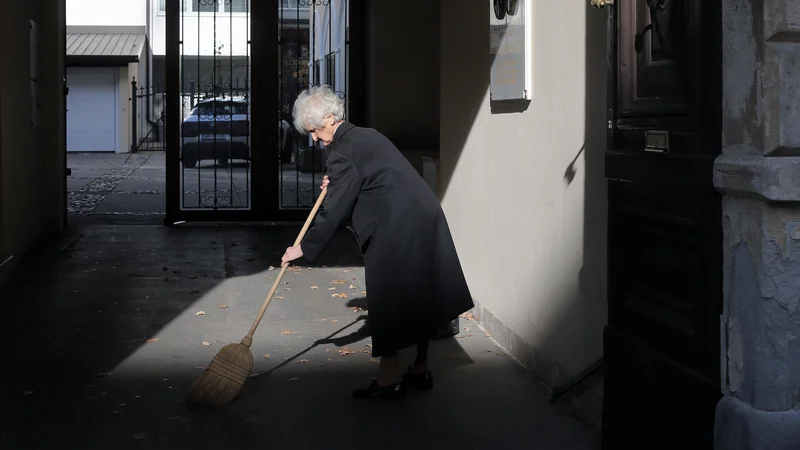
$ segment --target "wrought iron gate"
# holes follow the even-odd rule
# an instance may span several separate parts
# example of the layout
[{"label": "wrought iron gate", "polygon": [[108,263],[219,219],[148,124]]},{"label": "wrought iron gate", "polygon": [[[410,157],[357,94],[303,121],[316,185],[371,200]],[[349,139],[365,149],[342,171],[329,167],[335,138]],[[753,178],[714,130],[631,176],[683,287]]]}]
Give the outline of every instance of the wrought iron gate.
[{"label": "wrought iron gate", "polygon": [[[311,207],[318,196],[327,157],[325,150],[294,130],[291,112],[297,94],[314,82],[329,84],[346,100],[349,116],[351,105],[347,95],[350,87],[350,44],[351,2],[363,7],[363,0],[287,0],[256,2],[249,0],[164,0],[166,4],[167,42],[166,66],[167,96],[167,221],[196,220],[290,220],[301,217]],[[363,15],[360,11],[355,30],[363,34]]]}]

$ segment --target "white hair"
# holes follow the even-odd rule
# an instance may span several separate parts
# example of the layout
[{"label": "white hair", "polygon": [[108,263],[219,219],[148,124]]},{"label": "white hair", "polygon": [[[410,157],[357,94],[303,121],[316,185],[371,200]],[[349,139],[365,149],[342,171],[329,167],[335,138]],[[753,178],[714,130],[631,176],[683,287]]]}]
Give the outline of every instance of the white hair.
[{"label": "white hair", "polygon": [[344,100],[333,91],[329,85],[324,84],[317,86],[313,86],[301,92],[295,101],[293,108],[294,127],[302,134],[308,134],[307,127],[320,128],[324,126],[324,118],[328,115],[332,115],[336,122],[343,120],[345,111]]}]

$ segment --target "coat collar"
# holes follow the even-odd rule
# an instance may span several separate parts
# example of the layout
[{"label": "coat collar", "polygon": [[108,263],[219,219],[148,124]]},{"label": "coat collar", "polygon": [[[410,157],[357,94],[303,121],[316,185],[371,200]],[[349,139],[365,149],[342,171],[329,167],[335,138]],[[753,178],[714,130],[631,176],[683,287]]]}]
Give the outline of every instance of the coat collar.
[{"label": "coat collar", "polygon": [[334,135],[331,147],[332,150],[335,149],[342,137],[349,131],[356,126],[347,121],[343,121],[339,126],[334,134]]}]

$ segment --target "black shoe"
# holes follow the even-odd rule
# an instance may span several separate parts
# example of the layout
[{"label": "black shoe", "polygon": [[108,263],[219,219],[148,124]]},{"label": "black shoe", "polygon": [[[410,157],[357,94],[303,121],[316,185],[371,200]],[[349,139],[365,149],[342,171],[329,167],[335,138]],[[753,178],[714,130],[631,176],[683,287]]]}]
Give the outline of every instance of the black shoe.
[{"label": "black shoe", "polygon": [[380,386],[377,384],[377,380],[373,380],[371,384],[366,389],[357,389],[353,391],[353,396],[357,398],[380,400],[384,399],[389,400],[401,400],[406,398],[406,386],[402,382],[386,386]]},{"label": "black shoe", "polygon": [[433,385],[433,379],[430,370],[420,374],[413,373],[410,368],[407,373],[403,375],[403,383],[413,388],[426,391],[432,389]]}]

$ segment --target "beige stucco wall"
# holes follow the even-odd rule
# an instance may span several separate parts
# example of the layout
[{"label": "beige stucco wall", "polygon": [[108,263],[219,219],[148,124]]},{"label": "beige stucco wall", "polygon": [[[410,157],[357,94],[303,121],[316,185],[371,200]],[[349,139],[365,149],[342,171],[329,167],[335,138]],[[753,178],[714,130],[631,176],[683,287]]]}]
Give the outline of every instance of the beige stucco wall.
[{"label": "beige stucco wall", "polygon": [[[440,64],[440,194],[475,301],[483,307],[476,311],[494,336],[549,384],[557,386],[602,356],[602,333],[606,320],[606,193],[603,163],[606,122],[605,11],[589,8],[589,1],[536,0],[533,4],[533,98],[529,105],[503,106],[490,104],[488,87],[490,70],[489,37],[490,0],[442,0]],[[599,375],[588,383],[591,389],[573,399],[589,420],[599,421],[601,386]]]},{"label": "beige stucco wall", "polygon": [[[64,224],[65,204],[65,115],[63,85],[65,45],[64,0],[33,0],[26,2],[12,2],[7,4],[0,18],[0,51],[7,62],[13,60],[15,64],[0,64],[0,155],[1,163],[0,188],[0,262],[13,254],[15,263],[44,236],[52,232],[60,231]],[[39,23],[39,80],[40,124],[38,129],[33,129],[30,124],[32,105],[29,80],[30,76],[29,17]],[[0,268],[0,284],[5,280],[13,264]]]}]

